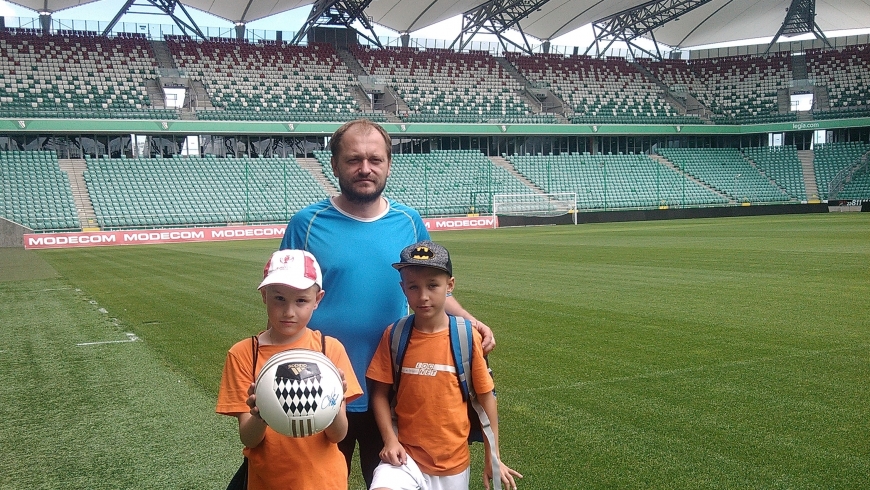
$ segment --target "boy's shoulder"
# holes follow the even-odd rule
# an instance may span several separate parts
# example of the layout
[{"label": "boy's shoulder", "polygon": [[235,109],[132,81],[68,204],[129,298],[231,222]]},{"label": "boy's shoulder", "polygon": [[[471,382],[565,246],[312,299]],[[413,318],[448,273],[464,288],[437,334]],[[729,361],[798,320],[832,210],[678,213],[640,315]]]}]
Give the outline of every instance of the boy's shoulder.
[{"label": "boy's shoulder", "polygon": [[327,353],[336,350],[342,352],[346,352],[346,348],[340,340],[334,337],[329,336],[319,331],[317,331],[322,337],[323,345]]},{"label": "boy's shoulder", "polygon": [[235,353],[246,352],[250,354],[252,351],[252,347],[253,343],[252,336],[249,336],[238,341],[230,347],[229,352]]}]

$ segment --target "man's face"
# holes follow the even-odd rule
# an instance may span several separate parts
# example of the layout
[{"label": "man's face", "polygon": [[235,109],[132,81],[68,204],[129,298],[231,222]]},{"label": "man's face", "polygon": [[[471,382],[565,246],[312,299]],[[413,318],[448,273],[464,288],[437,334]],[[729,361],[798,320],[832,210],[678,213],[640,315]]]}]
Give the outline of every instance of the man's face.
[{"label": "man's face", "polygon": [[331,161],[334,174],[338,178],[340,191],[345,198],[352,202],[362,204],[373,202],[380,197],[385,187],[387,178],[389,174],[391,162],[387,154],[386,143],[378,131],[363,127],[352,127],[345,133],[341,142],[339,154],[333,157]]}]

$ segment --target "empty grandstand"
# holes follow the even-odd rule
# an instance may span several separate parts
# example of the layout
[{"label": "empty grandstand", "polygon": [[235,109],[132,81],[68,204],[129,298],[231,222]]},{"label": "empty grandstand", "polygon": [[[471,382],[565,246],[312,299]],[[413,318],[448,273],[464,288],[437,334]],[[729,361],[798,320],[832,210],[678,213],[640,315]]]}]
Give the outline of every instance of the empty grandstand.
[{"label": "empty grandstand", "polygon": [[[344,43],[310,37],[310,42],[167,34],[0,27],[0,149],[4,217],[37,231],[160,227],[285,222],[297,209],[336,192],[327,149],[329,136],[341,123],[361,116],[381,122],[394,138],[393,167],[385,194],[420,210],[425,217],[491,213],[494,194],[520,194],[533,197],[561,193],[575,194],[578,212],[798,204],[828,200],[870,201],[868,181],[870,66],[867,39],[834,39],[834,45],[778,43],[741,53],[694,52],[689,56],[601,56],[508,50],[506,44],[491,50],[434,48],[404,40],[402,46],[380,46],[361,36]],[[812,96],[811,107],[797,110],[791,96]]]},{"label": "empty grandstand", "polygon": [[520,172],[548,193],[576,192],[579,210],[601,210],[627,208],[649,208],[675,206],[702,206],[727,204],[729,199],[674,168],[646,155],[598,154],[562,154],[555,156],[526,156],[515,155],[507,157]]},{"label": "empty grandstand", "polygon": [[353,52],[368,73],[381,78],[400,96],[409,109],[402,119],[408,122],[434,122],[477,123],[486,122],[509,123],[554,123],[554,116],[536,115],[530,105],[526,103],[520,95],[521,87],[490,54],[481,52],[459,53],[448,50],[376,49],[357,47]]},{"label": "empty grandstand", "polygon": [[214,110],[204,110],[197,113],[198,118],[203,120],[314,121],[345,121],[360,117],[380,120],[383,116],[365,112],[351,93],[358,82],[341,62],[330,44],[317,44],[307,47],[271,44],[252,44],[233,42],[221,39],[199,42],[186,37],[171,36],[166,39],[176,65],[189,73],[189,79],[203,83]]},{"label": "empty grandstand", "polygon": [[174,110],[155,107],[149,96],[146,85],[157,79],[156,62],[147,39],[139,35],[119,36],[109,38],[98,36],[94,33],[76,32],[47,36],[30,31],[0,30],[0,74],[3,92],[0,96],[0,117],[29,118],[114,118],[137,119],[170,119],[178,117]]},{"label": "empty grandstand", "polygon": [[509,53],[508,58],[528,80],[534,81],[537,86],[547,87],[568,104],[572,113],[570,120],[576,123],[611,123],[698,124],[702,122],[698,117],[682,114],[664,98],[664,90],[626,60],[610,58],[603,60],[586,56],[568,57],[551,55],[526,56]]},{"label": "empty grandstand", "polygon": [[28,151],[24,152],[0,152],[0,176],[2,176],[2,193],[3,199],[2,216],[13,221],[24,225],[35,230],[55,230],[78,229],[79,224],[68,176],[60,169],[56,153],[45,151]]},{"label": "empty grandstand", "polygon": [[283,222],[304,206],[328,196],[327,192],[292,158],[219,158],[207,157],[113,159],[109,158],[87,159],[87,168],[84,175],[100,227],[106,229],[148,227]]}]

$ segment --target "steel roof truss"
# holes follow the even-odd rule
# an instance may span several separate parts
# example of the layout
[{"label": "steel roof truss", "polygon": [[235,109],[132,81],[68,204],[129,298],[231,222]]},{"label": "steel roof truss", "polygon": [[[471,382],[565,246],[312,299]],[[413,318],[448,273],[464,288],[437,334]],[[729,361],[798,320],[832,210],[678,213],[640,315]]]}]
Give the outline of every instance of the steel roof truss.
[{"label": "steel roof truss", "polygon": [[[628,47],[633,56],[635,50],[639,50],[657,59],[661,59],[661,52],[653,34],[654,29],[661,27],[667,23],[677,19],[683,14],[708,3],[713,0],[655,0],[623,11],[597,21],[592,24],[595,39],[586,52],[587,54],[594,46],[599,57],[603,55],[614,42],[624,42]],[[649,36],[654,42],[656,54],[637,45],[634,40],[643,36]],[[608,43],[602,50],[599,46],[604,42]]]},{"label": "steel roof truss", "polygon": [[[533,54],[533,48],[521,26],[520,21],[546,4],[549,0],[493,0],[463,14],[462,28],[458,36],[451,45],[450,49],[456,48],[461,51],[467,46],[475,35],[481,32],[497,36],[503,48],[507,51],[507,43],[528,54]],[[512,28],[522,36],[522,45],[506,37],[505,33]]]},{"label": "steel roof truss", "polygon": [[[317,26],[343,26],[353,30],[374,45],[383,47],[376,34],[369,19],[365,14],[365,10],[372,0],[318,0],[313,5],[308,18],[291,42],[291,44],[298,44],[307,34],[310,30]],[[354,22],[359,22],[368,32],[370,36],[358,30],[353,26]]]}]

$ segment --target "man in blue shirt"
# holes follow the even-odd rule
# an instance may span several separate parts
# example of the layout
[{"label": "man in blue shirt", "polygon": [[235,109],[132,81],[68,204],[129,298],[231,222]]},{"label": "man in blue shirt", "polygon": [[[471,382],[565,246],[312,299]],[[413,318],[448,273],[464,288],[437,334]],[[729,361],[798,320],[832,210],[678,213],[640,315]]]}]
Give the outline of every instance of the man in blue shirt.
[{"label": "man in blue shirt", "polygon": [[[400,277],[391,265],[407,245],[431,238],[419,214],[412,208],[381,196],[390,172],[392,140],[386,131],[376,123],[362,119],[346,123],[334,133],[330,142],[332,169],[339,182],[340,194],[309,206],[295,214],[289,222],[280,249],[303,249],[312,253],[321,265],[325,294],[308,326],[339,339],[345,346],[355,372],[365,374],[385,327],[408,312],[406,299],[399,285]],[[369,409],[368,387],[363,386],[365,394],[347,406],[349,428],[347,437],[338,445],[346,457],[349,472],[355,445],[359,442],[361,471],[369,487],[374,469],[380,461],[379,453],[383,446],[379,430]],[[490,352],[496,345],[491,329],[464,310],[452,296],[445,305],[448,313],[470,319],[482,335],[484,352]]]}]

